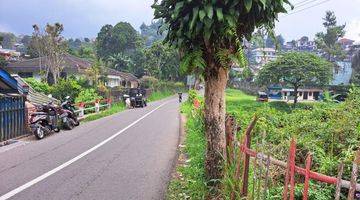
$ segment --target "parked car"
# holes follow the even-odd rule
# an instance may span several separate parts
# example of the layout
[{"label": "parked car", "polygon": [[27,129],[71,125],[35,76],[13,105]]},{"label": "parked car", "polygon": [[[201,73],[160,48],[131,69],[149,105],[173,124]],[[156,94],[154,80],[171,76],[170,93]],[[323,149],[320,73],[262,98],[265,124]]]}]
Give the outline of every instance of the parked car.
[{"label": "parked car", "polygon": [[269,100],[269,99],[268,95],[264,92],[258,92],[258,94],[257,101],[260,102],[268,102]]}]

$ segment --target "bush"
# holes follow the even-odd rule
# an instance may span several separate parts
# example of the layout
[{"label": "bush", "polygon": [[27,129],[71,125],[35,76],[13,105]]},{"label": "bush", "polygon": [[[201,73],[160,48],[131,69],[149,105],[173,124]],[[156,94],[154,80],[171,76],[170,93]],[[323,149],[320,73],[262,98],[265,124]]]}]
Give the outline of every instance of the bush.
[{"label": "bush", "polygon": [[54,98],[56,98],[60,100],[62,100],[67,96],[69,96],[75,99],[77,98],[82,88],[81,87],[78,82],[74,79],[60,79],[58,83],[57,84],[52,86],[51,94],[52,94]]},{"label": "bush", "polygon": [[79,103],[80,102],[93,102],[97,99],[99,99],[102,97],[100,96],[99,96],[95,90],[96,89],[85,89],[80,92],[78,96],[75,100],[75,102]]},{"label": "bush", "polygon": [[45,94],[49,94],[51,92],[52,88],[47,83],[39,81],[34,78],[24,78],[25,82],[29,84],[36,92],[44,93]]},{"label": "bush", "polygon": [[158,85],[159,81],[159,80],[154,77],[148,76],[144,76],[140,79],[140,83],[141,87],[149,89],[156,89],[154,88]]}]

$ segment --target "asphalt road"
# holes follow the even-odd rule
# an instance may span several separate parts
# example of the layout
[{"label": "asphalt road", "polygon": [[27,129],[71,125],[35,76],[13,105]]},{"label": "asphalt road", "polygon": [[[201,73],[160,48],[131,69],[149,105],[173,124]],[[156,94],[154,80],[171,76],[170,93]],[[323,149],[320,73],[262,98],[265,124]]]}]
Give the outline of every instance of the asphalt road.
[{"label": "asphalt road", "polygon": [[87,200],[94,199],[98,200],[107,199],[125,200],[136,199],[163,199],[173,166],[179,138],[179,104],[176,98],[171,98],[149,104],[147,108],[132,109],[98,120],[82,124],[78,127],[71,131],[64,131],[49,136],[39,142],[32,137],[5,151],[0,149],[0,200],[9,199],[39,200],[66,199],[82,199]]}]

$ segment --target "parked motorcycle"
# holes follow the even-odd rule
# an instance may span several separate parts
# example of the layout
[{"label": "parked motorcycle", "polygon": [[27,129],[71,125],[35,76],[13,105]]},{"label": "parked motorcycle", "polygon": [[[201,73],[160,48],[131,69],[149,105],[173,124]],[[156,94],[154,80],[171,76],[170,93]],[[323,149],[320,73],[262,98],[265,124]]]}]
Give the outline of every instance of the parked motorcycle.
[{"label": "parked motorcycle", "polygon": [[58,117],[56,108],[52,103],[46,104],[45,104],[37,108],[37,112],[31,114],[30,123],[30,127],[32,132],[33,132],[37,139],[42,139],[47,135],[53,132],[59,132],[60,130],[59,126],[58,125]]},{"label": "parked motorcycle", "polygon": [[58,111],[60,115],[60,118],[62,122],[65,127],[66,128],[70,130],[74,128],[75,126],[79,126],[80,123],[75,112],[75,108],[72,104],[69,96],[68,95],[65,99],[65,101],[61,104],[61,108]]}]

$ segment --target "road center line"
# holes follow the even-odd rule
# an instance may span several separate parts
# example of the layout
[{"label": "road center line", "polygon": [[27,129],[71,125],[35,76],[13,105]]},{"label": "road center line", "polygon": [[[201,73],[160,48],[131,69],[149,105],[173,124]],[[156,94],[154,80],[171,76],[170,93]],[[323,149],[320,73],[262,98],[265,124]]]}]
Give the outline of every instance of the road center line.
[{"label": "road center line", "polygon": [[45,173],[40,176],[9,192],[5,194],[0,197],[0,200],[6,200],[10,198],[28,188],[43,180],[61,170],[65,168],[75,162],[89,154],[107,143],[115,138],[121,134],[125,131],[133,126],[154,112],[169,102],[169,101],[163,103],[162,104],[146,114],[135,121],[133,122],[129,125],[116,133],[98,144],[77,156],[57,167]]}]

